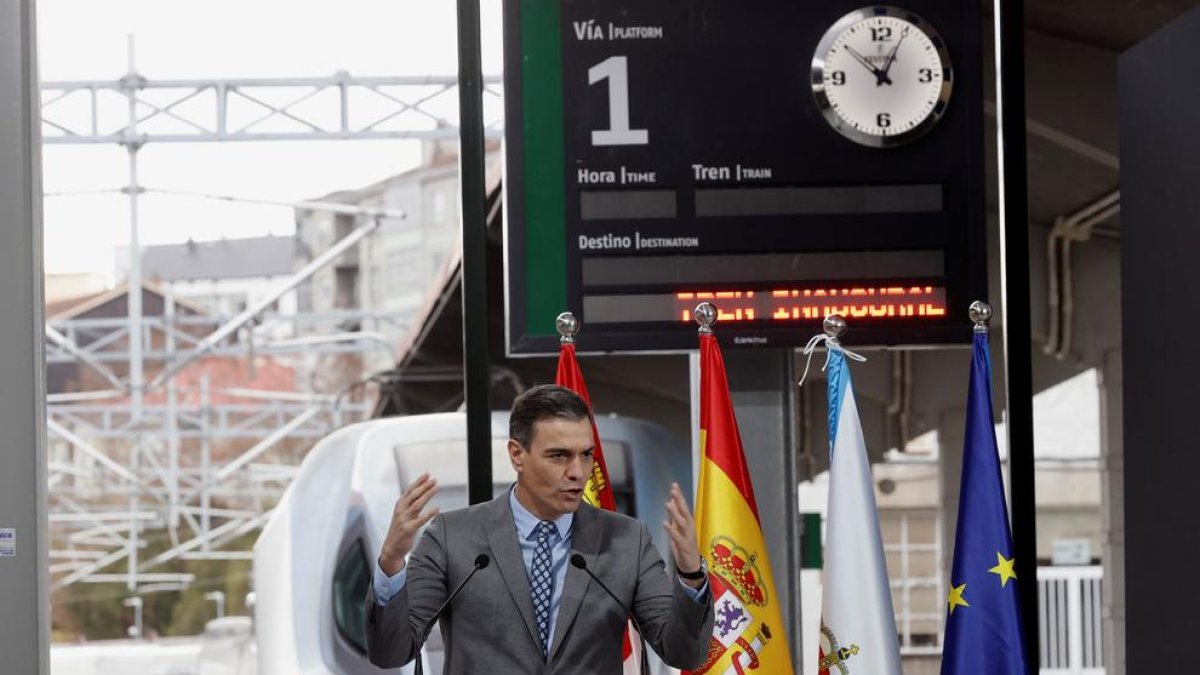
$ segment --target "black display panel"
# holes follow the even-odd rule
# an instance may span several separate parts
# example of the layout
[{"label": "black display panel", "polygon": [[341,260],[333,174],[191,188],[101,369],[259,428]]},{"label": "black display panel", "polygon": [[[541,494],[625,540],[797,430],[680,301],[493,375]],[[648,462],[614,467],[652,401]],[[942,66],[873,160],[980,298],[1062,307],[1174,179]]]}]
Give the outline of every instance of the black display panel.
[{"label": "black display panel", "polygon": [[[819,107],[812,83],[815,51],[829,28],[854,9],[883,16],[883,9],[848,3],[798,3],[791,0],[506,0],[506,244],[509,353],[551,353],[558,347],[553,317],[568,309],[584,320],[580,351],[653,351],[694,349],[696,342],[688,304],[710,299],[722,311],[718,334],[726,343],[796,347],[816,333],[826,312],[846,313],[853,345],[945,344],[970,341],[969,303],[987,296],[983,185],[981,24],[976,3],[911,2],[892,15],[919,17],[936,31],[931,39],[950,58],[942,77],[954,85],[949,99],[939,103],[940,118],[919,138],[889,147],[863,146],[835,130]],[[899,30],[864,56],[898,81],[913,55],[895,49],[905,36]]]}]

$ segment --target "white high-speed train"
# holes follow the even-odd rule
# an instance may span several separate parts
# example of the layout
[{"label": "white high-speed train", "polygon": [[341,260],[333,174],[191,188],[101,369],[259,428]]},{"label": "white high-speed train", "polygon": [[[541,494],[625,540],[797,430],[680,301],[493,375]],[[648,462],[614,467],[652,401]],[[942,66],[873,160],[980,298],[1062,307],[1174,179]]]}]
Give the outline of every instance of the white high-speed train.
[{"label": "white high-speed train", "polygon": [[[258,675],[376,674],[382,672],[368,662],[365,652],[364,599],[394,505],[403,487],[425,471],[436,477],[440,489],[433,503],[443,511],[467,505],[466,468],[466,419],[463,413],[446,413],[373,420],[344,428],[321,440],[306,457],[298,473],[256,544],[254,556],[255,617]],[[598,420],[603,449],[619,509],[646,522],[661,552],[668,550],[661,526],[670,481],[691,485],[691,462],[686,444],[657,424],[626,417],[605,417]],[[492,416],[492,463],[495,494],[504,491],[516,478],[506,454],[507,412]],[[422,655],[427,673],[441,673],[443,643],[435,628]],[[654,672],[669,672],[651,655]],[[411,665],[387,672],[411,673]]]}]

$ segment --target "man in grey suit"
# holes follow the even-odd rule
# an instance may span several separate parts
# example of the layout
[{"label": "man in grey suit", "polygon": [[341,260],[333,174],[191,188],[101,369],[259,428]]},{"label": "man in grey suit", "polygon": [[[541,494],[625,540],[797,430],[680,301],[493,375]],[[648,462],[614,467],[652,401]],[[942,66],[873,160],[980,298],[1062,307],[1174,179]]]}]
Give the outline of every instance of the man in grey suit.
[{"label": "man in grey suit", "polygon": [[[439,618],[445,645],[445,675],[619,675],[626,614],[583,570],[567,563],[574,554],[629,608],[644,632],[644,638],[669,665],[695,669],[704,662],[714,619],[706,569],[698,548],[694,521],[678,485],[672,485],[666,528],[676,569],[668,574],[646,528],[637,520],[580,503],[592,468],[594,444],[588,407],[580,397],[563,387],[544,385],[529,390],[516,399],[510,418],[509,456],[518,478],[514,487],[492,501],[441,514],[425,508],[438,487],[427,474],[415,480],[397,502],[366,603],[368,652],[371,662],[380,667],[399,667],[416,657],[434,613],[486,554],[494,564],[481,568]],[[429,526],[418,539],[417,532],[428,522]]]}]

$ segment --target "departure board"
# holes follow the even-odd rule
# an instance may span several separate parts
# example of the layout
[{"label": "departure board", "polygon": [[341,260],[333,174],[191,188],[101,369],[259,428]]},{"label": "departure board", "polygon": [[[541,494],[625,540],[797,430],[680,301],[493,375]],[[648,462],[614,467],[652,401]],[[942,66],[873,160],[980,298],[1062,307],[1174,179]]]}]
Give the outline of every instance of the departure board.
[{"label": "departure board", "polygon": [[[577,345],[582,352],[688,350],[697,345],[692,309],[706,299],[721,310],[717,333],[725,345],[801,346],[832,312],[848,317],[848,345],[932,345],[970,342],[968,305],[986,297],[981,26],[977,4],[921,0],[898,7],[777,0],[505,0],[505,232],[507,345],[510,355],[552,354],[558,346],[554,317],[569,309],[584,321]],[[861,96],[890,93],[914,58],[903,46],[907,30],[873,32],[860,49],[863,71],[816,77],[818,46],[842,25],[856,28],[846,17],[857,10],[863,22],[886,15],[922,23],[946,65],[940,73],[919,72],[944,82],[934,119],[920,137],[904,142],[863,145],[832,126],[818,89],[872,75]]]}]

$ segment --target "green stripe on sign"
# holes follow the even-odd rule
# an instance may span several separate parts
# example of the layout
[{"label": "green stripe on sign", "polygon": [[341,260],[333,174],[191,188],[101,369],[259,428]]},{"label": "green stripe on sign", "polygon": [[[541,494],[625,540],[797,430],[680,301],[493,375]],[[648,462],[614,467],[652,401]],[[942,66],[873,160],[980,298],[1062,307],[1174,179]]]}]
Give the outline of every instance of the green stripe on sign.
[{"label": "green stripe on sign", "polygon": [[531,335],[553,335],[555,317],[568,309],[566,294],[564,148],[560,0],[522,0],[520,18],[522,63],[523,155],[525,196],[526,332]]}]

